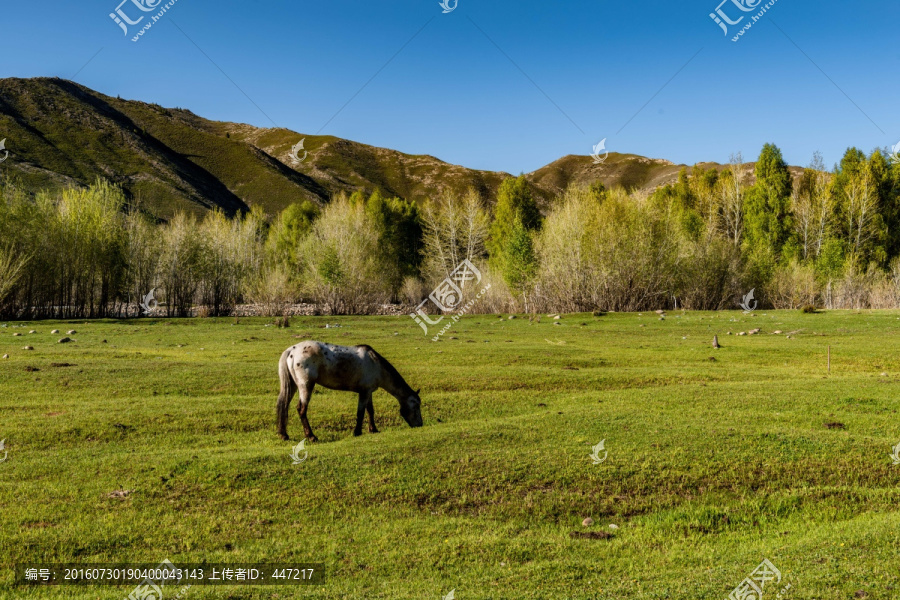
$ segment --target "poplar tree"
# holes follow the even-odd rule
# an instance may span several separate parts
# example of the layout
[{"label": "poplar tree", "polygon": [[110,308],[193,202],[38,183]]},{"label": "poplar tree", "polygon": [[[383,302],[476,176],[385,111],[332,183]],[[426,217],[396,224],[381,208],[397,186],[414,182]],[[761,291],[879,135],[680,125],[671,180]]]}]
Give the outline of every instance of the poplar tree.
[{"label": "poplar tree", "polygon": [[792,181],[791,174],[779,148],[773,144],[766,144],[763,148],[755,168],[756,183],[752,186],[746,196],[744,208],[745,242],[750,253],[773,262],[779,259],[783,248],[789,239],[792,228],[792,217],[790,209],[790,202],[792,191]]}]

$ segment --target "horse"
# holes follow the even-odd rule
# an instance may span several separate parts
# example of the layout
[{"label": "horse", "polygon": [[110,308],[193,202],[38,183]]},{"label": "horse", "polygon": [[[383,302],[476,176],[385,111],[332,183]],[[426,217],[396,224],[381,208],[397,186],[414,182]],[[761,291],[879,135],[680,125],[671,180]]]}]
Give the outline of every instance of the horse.
[{"label": "horse", "polygon": [[316,384],[334,390],[355,392],[359,395],[356,426],[353,432],[354,436],[361,436],[364,413],[369,413],[369,433],[377,433],[374,417],[373,392],[380,388],[394,396],[400,402],[400,414],[410,427],[422,427],[420,390],[413,390],[393,366],[369,345],[351,346],[338,346],[315,341],[303,341],[287,349],[282,353],[279,363],[280,391],[277,403],[277,430],[282,439],[288,440],[287,425],[290,404],[295,392],[299,391],[298,411],[307,440],[311,442],[318,441],[307,419],[307,410]]}]

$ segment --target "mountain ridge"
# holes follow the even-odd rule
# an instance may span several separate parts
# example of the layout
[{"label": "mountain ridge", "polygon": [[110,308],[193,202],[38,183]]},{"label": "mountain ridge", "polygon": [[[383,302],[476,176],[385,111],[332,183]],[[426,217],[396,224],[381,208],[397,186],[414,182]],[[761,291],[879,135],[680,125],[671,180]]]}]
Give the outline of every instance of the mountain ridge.
[{"label": "mountain ridge", "polygon": [[[6,138],[10,155],[0,168],[19,179],[29,190],[89,185],[100,176],[122,187],[129,199],[162,219],[178,211],[201,213],[215,208],[232,215],[258,205],[271,214],[295,202],[307,200],[323,206],[336,194],[362,190],[419,201],[446,193],[462,194],[471,188],[489,201],[509,173],[473,169],[449,163],[430,155],[415,155],[331,136],[308,135],[281,128],[260,128],[248,124],[208,120],[184,108],[165,108],[157,104],[111,97],[76,83],[58,78],[0,79],[0,138]],[[544,208],[570,184],[601,182],[605,185],[651,190],[676,180],[679,170],[692,167],[631,154],[611,153],[598,165],[588,156],[569,155],[524,175],[532,184],[539,203]],[[291,150],[302,138],[307,156],[300,164],[291,158]],[[716,163],[702,163],[706,166],[724,167]]]}]

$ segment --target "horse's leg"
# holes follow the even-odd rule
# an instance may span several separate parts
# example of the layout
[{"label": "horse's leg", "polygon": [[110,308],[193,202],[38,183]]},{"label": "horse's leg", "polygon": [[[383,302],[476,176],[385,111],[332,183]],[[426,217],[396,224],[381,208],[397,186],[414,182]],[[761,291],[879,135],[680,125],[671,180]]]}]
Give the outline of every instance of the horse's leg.
[{"label": "horse's leg", "polygon": [[278,432],[282,439],[288,440],[287,425],[288,418],[291,400],[297,388],[290,369],[289,361],[291,357],[289,353],[287,357],[283,356],[279,364],[280,387],[280,391],[277,403],[277,426]]},{"label": "horse's leg", "polygon": [[360,436],[362,433],[362,425],[365,413],[368,405],[371,401],[371,393],[367,392],[359,393],[359,395],[356,426],[353,433],[354,436]]},{"label": "horse's leg", "polygon": [[311,442],[318,442],[317,438],[313,433],[307,418],[307,409],[313,393],[315,382],[304,382],[299,387],[299,398],[298,411],[304,431],[306,439]]},{"label": "horse's leg", "polygon": [[367,403],[366,409],[369,419],[369,433],[379,433],[375,424],[374,410],[372,395],[373,394],[369,394],[368,405]]}]

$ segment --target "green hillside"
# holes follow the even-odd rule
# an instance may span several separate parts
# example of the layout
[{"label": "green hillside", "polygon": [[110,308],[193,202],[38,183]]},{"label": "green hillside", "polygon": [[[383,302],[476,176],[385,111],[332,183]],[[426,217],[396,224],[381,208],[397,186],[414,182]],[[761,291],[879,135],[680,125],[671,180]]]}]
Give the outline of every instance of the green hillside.
[{"label": "green hillside", "polygon": [[[259,128],[246,124],[210,121],[187,110],[110,97],[70,81],[54,78],[15,79],[0,79],[0,139],[5,138],[10,157],[0,166],[1,175],[16,177],[32,190],[91,184],[98,176],[120,185],[131,200],[163,219],[180,210],[200,214],[217,207],[230,215],[258,204],[271,214],[301,199],[324,204],[336,193],[381,190],[384,194],[419,201],[446,193],[462,194],[473,188],[489,202],[508,173],[473,170],[424,155],[412,155],[329,136],[306,135],[281,128]],[[674,181],[683,165],[634,155],[611,153],[603,164],[595,164],[589,156],[567,156],[527,175],[543,207],[571,183],[603,182],[607,187],[650,189]],[[299,164],[291,158],[292,147],[303,139],[307,157]]]}]

